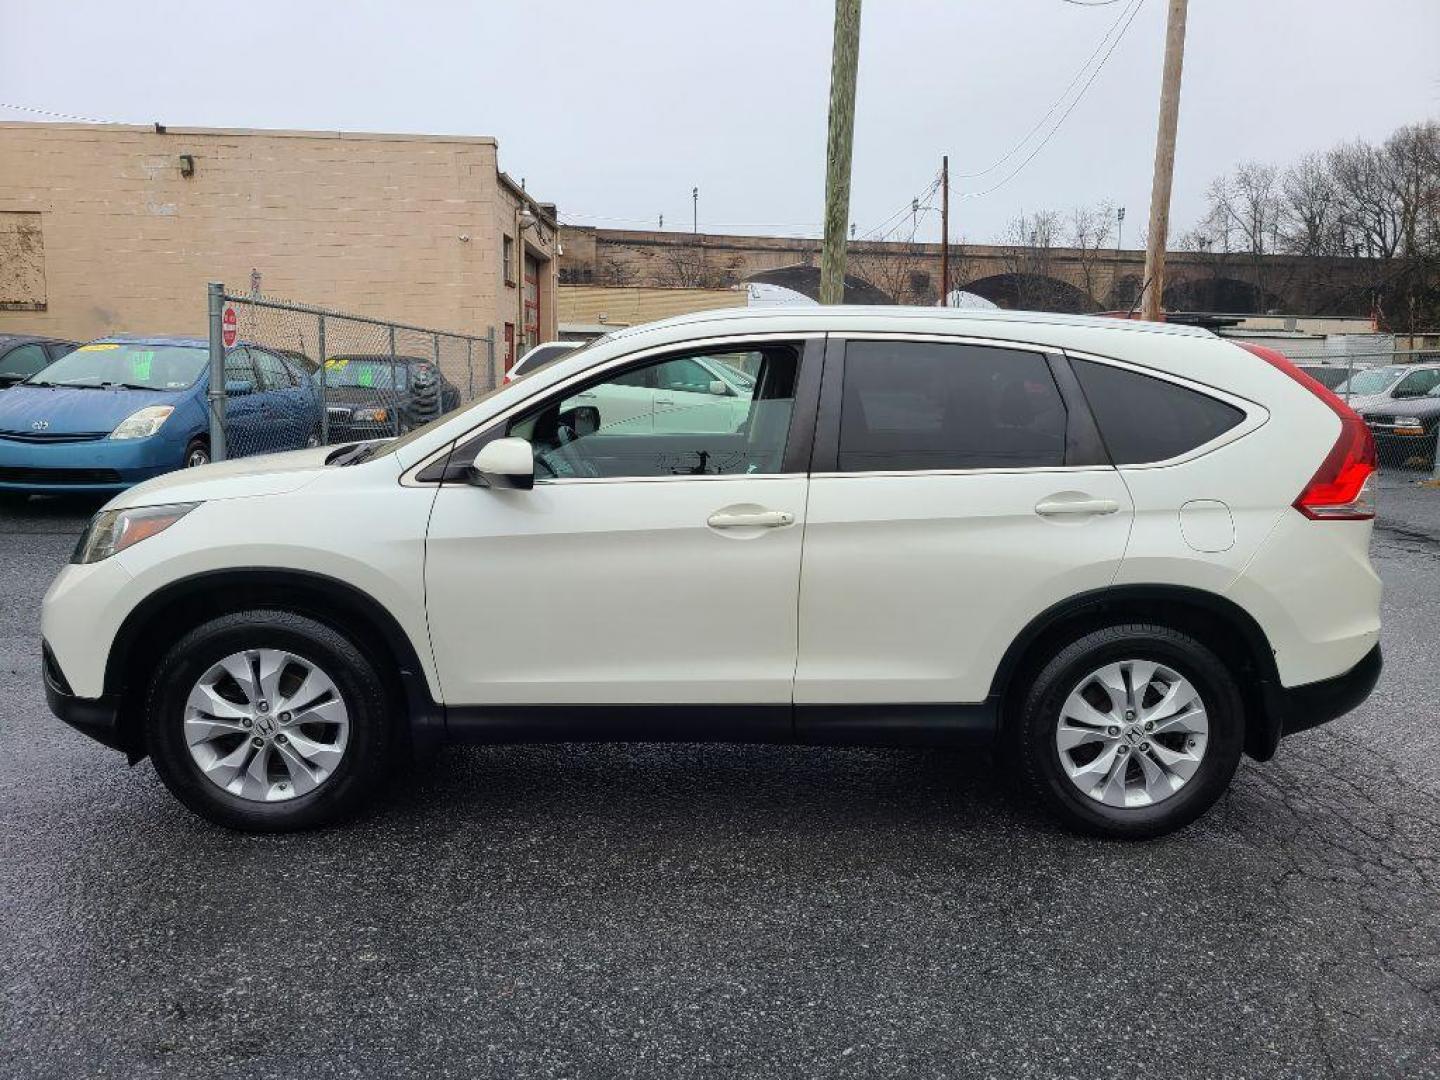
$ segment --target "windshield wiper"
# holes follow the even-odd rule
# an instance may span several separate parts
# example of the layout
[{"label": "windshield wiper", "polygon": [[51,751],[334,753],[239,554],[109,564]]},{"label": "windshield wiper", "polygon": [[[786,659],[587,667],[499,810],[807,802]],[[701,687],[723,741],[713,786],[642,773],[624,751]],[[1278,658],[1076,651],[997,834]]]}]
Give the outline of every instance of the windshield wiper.
[{"label": "windshield wiper", "polygon": [[149,390],[154,388],[142,384],[114,381],[107,381],[102,388],[111,389],[120,388],[142,390]]}]

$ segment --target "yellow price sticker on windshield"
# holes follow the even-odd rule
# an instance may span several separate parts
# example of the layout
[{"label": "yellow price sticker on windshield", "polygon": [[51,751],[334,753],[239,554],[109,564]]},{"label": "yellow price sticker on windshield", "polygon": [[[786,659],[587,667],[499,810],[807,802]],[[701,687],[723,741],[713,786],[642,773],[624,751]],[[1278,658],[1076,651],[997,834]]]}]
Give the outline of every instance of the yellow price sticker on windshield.
[{"label": "yellow price sticker on windshield", "polygon": [[350,361],[346,358],[335,357],[337,358],[331,358],[324,363],[327,369],[336,371],[341,370],[347,366]]},{"label": "yellow price sticker on windshield", "polygon": [[120,343],[106,343],[102,342],[83,345],[76,351],[100,351],[115,350],[121,348]]}]

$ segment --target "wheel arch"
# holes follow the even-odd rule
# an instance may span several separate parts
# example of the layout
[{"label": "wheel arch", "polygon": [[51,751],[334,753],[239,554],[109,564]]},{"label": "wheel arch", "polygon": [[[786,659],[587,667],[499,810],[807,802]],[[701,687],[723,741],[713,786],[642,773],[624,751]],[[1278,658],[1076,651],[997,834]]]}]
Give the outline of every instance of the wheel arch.
[{"label": "wheel arch", "polygon": [[1258,760],[1268,760],[1274,753],[1281,734],[1281,716],[1276,704],[1280,684],[1273,649],[1258,622],[1234,601],[1204,590],[1164,584],[1139,584],[1107,587],[1069,597],[1041,613],[1018,634],[1002,658],[991,684],[990,700],[998,704],[999,725],[1003,729],[1013,711],[1013,697],[1058,647],[1093,629],[1124,622],[1154,622],[1189,634],[1214,651],[1233,671],[1245,708],[1245,752]]},{"label": "wheel arch", "polygon": [[341,580],[310,571],[274,568],[244,568],[204,572],[174,581],[145,598],[125,619],[112,644],[105,670],[104,690],[118,702],[118,735],[132,762],[145,755],[142,716],[144,694],[157,662],[181,636],[209,618],[249,608],[281,609],[310,617],[351,638],[371,657],[380,675],[393,692],[395,706],[405,712],[413,745],[430,747],[442,740],[444,731],[444,710],[431,696],[416,648],[393,615],[369,594]]}]

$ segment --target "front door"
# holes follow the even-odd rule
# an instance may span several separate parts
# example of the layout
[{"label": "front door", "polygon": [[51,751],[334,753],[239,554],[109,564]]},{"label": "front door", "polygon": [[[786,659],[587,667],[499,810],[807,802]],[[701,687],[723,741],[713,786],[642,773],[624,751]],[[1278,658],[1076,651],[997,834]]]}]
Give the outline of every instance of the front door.
[{"label": "front door", "polygon": [[267,446],[267,441],[270,410],[248,348],[240,346],[226,352],[224,363],[226,397],[224,422],[227,456],[242,457],[282,448],[275,446]]},{"label": "front door", "polygon": [[609,369],[606,374],[567,386],[460,447],[452,460],[471,459],[485,441],[503,435],[526,437],[535,449],[534,490],[506,490],[446,482],[437,494],[427,537],[426,592],[432,645],[447,705],[644,704],[789,706],[796,654],[798,594],[810,424],[800,420],[815,390],[800,378],[819,364],[819,338],[809,349],[804,341],[763,341],[750,345],[760,368],[744,419],[731,430],[657,431],[650,425],[595,426],[576,417],[585,401],[617,400],[633,385],[654,385],[653,368],[677,357],[673,352]]},{"label": "front door", "polygon": [[1126,487],[1099,447],[1087,414],[1071,418],[1047,357],[1038,350],[943,341],[862,339],[845,342],[842,362],[828,364],[821,412],[828,429],[818,435],[808,508],[802,580],[796,704],[977,704],[985,699],[1002,655],[1026,624],[1057,601],[1113,583],[1125,551],[1134,509]]}]

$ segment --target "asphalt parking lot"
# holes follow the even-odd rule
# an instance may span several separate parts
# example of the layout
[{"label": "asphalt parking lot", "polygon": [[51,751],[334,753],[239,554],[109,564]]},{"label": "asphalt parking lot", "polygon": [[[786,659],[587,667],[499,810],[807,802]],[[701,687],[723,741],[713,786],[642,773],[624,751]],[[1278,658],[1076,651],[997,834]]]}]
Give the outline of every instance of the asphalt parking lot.
[{"label": "asphalt parking lot", "polygon": [[39,675],[38,602],[94,505],[36,501],[0,516],[0,1069],[4,1077],[684,1076],[1107,1077],[1440,1077],[1440,492],[1388,474],[1374,556],[1387,584],[1384,680],[1361,711],[1287,742],[1271,764],[1244,763],[1230,797],[1197,826],[1165,840],[1135,845],[1074,839],[1014,802],[988,762],[956,753],[677,746],[461,748],[443,753],[426,772],[402,778],[375,812],[346,829],[283,838],[231,835],[189,816],[166,792],[147,763],[133,769],[47,714]]}]

